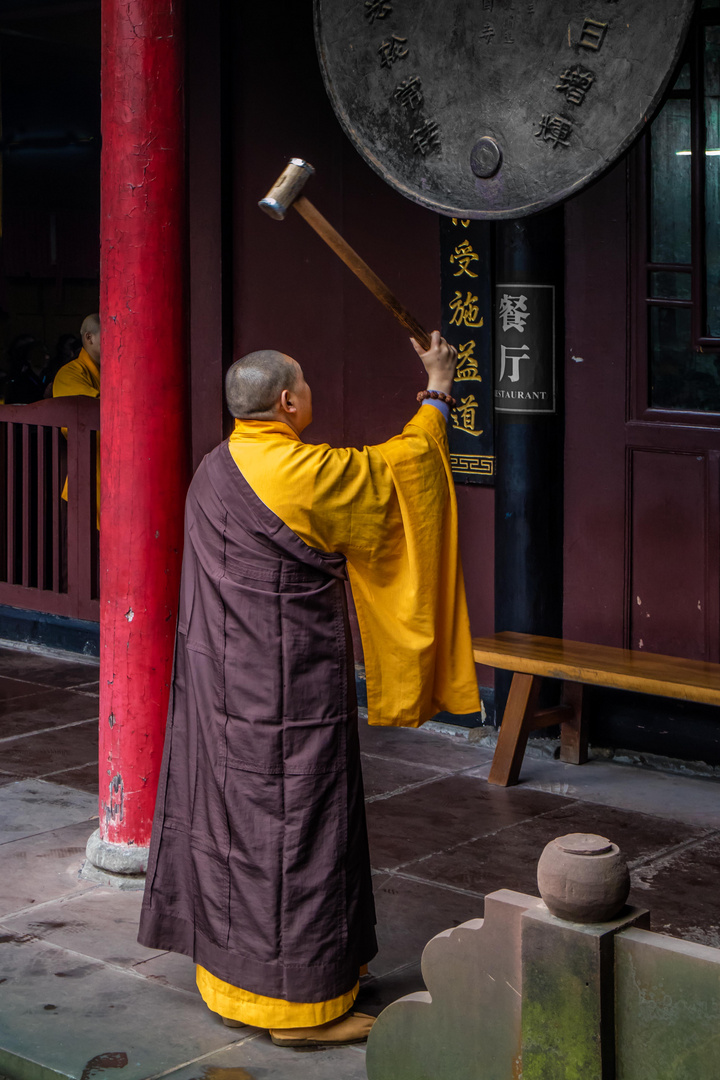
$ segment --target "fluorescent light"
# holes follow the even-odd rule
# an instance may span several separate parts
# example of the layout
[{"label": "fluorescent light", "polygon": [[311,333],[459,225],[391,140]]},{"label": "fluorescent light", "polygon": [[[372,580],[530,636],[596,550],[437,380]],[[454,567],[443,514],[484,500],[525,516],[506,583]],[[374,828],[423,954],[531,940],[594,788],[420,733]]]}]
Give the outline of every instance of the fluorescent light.
[{"label": "fluorescent light", "polygon": [[[709,149],[705,151],[706,156],[720,156],[720,149]],[[685,150],[681,151],[677,151],[675,156],[690,156],[692,152],[691,150]]]}]

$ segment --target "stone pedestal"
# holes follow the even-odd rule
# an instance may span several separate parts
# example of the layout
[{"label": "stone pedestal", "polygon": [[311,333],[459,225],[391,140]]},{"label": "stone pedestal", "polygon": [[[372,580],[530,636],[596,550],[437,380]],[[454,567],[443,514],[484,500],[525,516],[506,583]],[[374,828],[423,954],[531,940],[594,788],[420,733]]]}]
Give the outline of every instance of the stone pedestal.
[{"label": "stone pedestal", "polygon": [[[369,1080],[561,1080],[718,1080],[720,1071],[720,950],[650,932],[648,911],[621,905],[627,893],[627,872],[617,847],[603,837],[572,833],[553,842],[539,878],[545,896],[563,912],[572,912],[575,921],[553,915],[543,900],[504,889],[485,898],[485,916],[433,937],[423,952],[422,971],[428,991],[400,999],[382,1012],[368,1038],[367,1073]],[[589,922],[592,915],[606,910],[614,916],[602,922]],[[604,856],[611,857],[615,865],[609,869]],[[558,870],[554,847],[562,856]]]},{"label": "stone pedestal", "polygon": [[598,924],[574,923],[559,919],[546,910],[526,911],[522,920],[522,1080],[613,1080],[615,1075],[614,954],[614,935],[630,926],[649,925],[648,911],[637,908],[626,908],[614,920]]},{"label": "stone pedestal", "polygon": [[616,1061],[616,1080],[713,1080],[720,1075],[720,950],[699,944],[639,929],[631,929],[617,936],[615,950],[617,1056]]},{"label": "stone pedestal", "polygon": [[479,1080],[508,1080],[519,1075],[521,1040],[521,919],[524,912],[544,909],[545,905],[537,898],[503,889],[485,897],[485,919],[472,920],[432,938],[422,954],[422,974],[429,992],[410,995],[395,1002],[382,1012],[371,1031],[367,1049],[367,1071],[369,1080]]},{"label": "stone pedestal", "polygon": [[139,847],[129,844],[114,844],[102,839],[99,828],[90,835],[86,847],[86,860],[80,871],[80,878],[125,891],[142,890],[144,886],[149,854],[149,847]]}]

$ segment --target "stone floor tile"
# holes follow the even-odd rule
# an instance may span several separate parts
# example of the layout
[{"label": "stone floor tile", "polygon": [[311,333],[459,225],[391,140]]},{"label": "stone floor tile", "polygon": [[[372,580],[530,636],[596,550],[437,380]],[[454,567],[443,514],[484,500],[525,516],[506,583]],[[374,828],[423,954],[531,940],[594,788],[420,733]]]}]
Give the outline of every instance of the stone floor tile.
[{"label": "stone floor tile", "polygon": [[720,834],[716,834],[696,844],[689,844],[663,858],[636,868],[632,872],[634,902],[650,908],[651,913],[651,929],[657,932],[677,936],[701,944],[720,949]]},{"label": "stone floor tile", "polygon": [[138,925],[143,892],[124,891],[108,887],[97,887],[87,892],[60,899],[51,904],[44,904],[38,912],[28,911],[18,917],[3,916],[4,925],[18,935],[27,934],[61,947],[110,964],[133,969],[137,963],[159,956],[159,950],[148,949],[137,943]]},{"label": "stone floor tile", "polygon": [[[536,870],[538,860],[546,844],[555,837],[574,832],[588,832],[603,835],[618,844],[630,862],[650,858],[673,848],[686,837],[688,828],[696,839],[702,837],[703,830],[677,826],[674,822],[643,814],[639,814],[593,804],[576,802],[505,829],[501,836],[485,836],[442,853],[405,866],[405,871],[413,876],[483,894],[504,888],[537,895]],[[631,900],[642,906],[649,906],[648,899],[634,895]]]},{"label": "stone floor tile", "polygon": [[163,953],[137,963],[132,967],[135,973],[150,980],[199,996],[195,976],[195,965],[190,957],[174,953]]},{"label": "stone floor tile", "polygon": [[0,754],[4,760],[6,749],[9,745],[6,740],[17,736],[34,734],[50,728],[72,724],[86,720],[94,720],[97,725],[98,709],[98,699],[91,694],[65,690],[49,690],[44,688],[37,693],[17,698],[7,702],[4,706],[0,723]]},{"label": "stone floor tile", "polygon": [[370,754],[362,753],[362,767],[366,798],[373,798],[403,789],[411,785],[424,782],[440,776],[444,773],[431,765],[412,764]]},{"label": "stone floor tile", "polygon": [[[98,729],[97,720],[90,719],[85,723],[47,731],[24,738],[15,738],[1,744],[2,764],[4,770],[25,777],[51,776],[64,770],[77,768],[97,759],[98,749]],[[82,700],[93,705],[94,698],[83,698]]]},{"label": "stone floor tile", "polygon": [[149,981],[42,941],[25,941],[0,943],[0,964],[6,981],[0,988],[0,1073],[17,1067],[17,1057],[25,1058],[72,1080],[96,1075],[104,1068],[116,1067],[122,1080],[146,1080],[236,1041],[238,1035],[200,1007],[192,996]]},{"label": "stone floor tile", "polygon": [[97,817],[97,798],[48,781],[34,779],[18,781],[15,777],[11,777],[12,783],[3,785],[0,791],[0,845],[15,840]]},{"label": "stone floor tile", "polygon": [[308,1051],[276,1047],[266,1033],[254,1033],[243,1041],[186,1066],[170,1074],[165,1080],[366,1080],[365,1055],[364,1046]]},{"label": "stone floor tile", "polygon": [[443,778],[430,784],[367,805],[367,812],[372,865],[377,869],[390,869],[446,849],[460,841],[489,834],[566,805],[568,801],[554,795],[528,790],[492,787],[480,780],[461,775]]},{"label": "stone floor tile", "polygon": [[95,661],[72,660],[27,650],[4,648],[0,648],[0,672],[5,677],[29,681],[45,686],[56,688],[69,688],[80,684],[97,683],[99,676],[99,664]]},{"label": "stone floor tile", "polygon": [[[707,831],[720,825],[720,784],[597,761],[578,767],[526,757],[519,787],[503,789],[486,784],[492,750],[423,729],[370,728],[361,722],[373,866],[403,868],[374,876],[380,950],[361,986],[357,1008],[374,1014],[404,994],[424,989],[419,961],[425,944],[438,932],[482,914],[484,893],[506,887],[536,894],[535,867],[546,841],[569,831],[598,831],[617,841],[633,861],[633,902],[651,908],[654,929],[719,946],[720,834]],[[193,1080],[364,1080],[364,1051],[355,1047],[306,1054],[276,1047],[250,1029],[225,1029],[199,999],[190,958],[147,950],[135,942],[140,893],[122,893],[77,879],[87,837],[97,823],[97,771],[95,722],[0,743],[0,957],[32,957],[28,968],[16,962],[13,977],[23,985],[20,1009],[13,1003],[18,982],[0,984],[0,1047],[6,1046],[8,1033],[32,1055],[40,1045],[52,1070],[53,1039],[59,1030],[74,1054],[77,1030],[78,1056],[65,1056],[66,1076],[97,1075],[105,1054],[128,1054],[121,1080],[149,1080],[161,1073]],[[42,674],[32,664],[3,670],[7,650],[0,651],[0,700],[6,702],[2,715],[53,699],[84,697],[96,717],[97,668],[82,664],[85,680],[75,684],[76,670],[63,675],[54,658]],[[17,781],[25,758],[34,777],[52,767],[52,780]],[[0,1075],[19,1075],[0,1048]],[[8,746],[16,753],[10,766],[5,761]],[[52,691],[37,682],[53,677]],[[5,1000],[16,1009],[8,1019]],[[122,1024],[113,1023],[119,1007]]]},{"label": "stone floor tile", "polygon": [[591,760],[581,767],[544,759],[525,758],[521,772],[521,786],[549,792],[580,800],[599,803],[674,819],[691,825],[717,827],[720,823],[720,783],[709,779],[678,775],[634,767],[603,759]]},{"label": "stone floor tile", "polygon": [[32,905],[41,904],[77,893],[85,892],[98,886],[77,878],[84,858],[87,839],[98,823],[95,819],[7,843],[0,848],[1,871],[0,876],[0,919],[21,912]]},{"label": "stone floor tile", "polygon": [[446,736],[417,729],[371,726],[362,718],[359,725],[361,749],[365,752],[403,762],[425,764],[444,772],[454,772],[481,764],[492,759],[492,750],[469,743],[467,739],[460,736]]},{"label": "stone floor tile", "polygon": [[53,776],[53,782],[64,786],[91,794],[97,799],[99,783],[98,763],[94,762],[84,766],[59,772]]},{"label": "stone floor tile", "polygon": [[394,1001],[408,994],[425,991],[426,987],[422,976],[420,962],[418,962],[390,972],[380,977],[362,981],[359,994],[356,1003],[356,1008],[371,1015],[377,1015],[386,1007]]},{"label": "stone floor tile", "polygon": [[[463,775],[473,778],[479,779],[487,783],[487,779],[492,766],[492,759],[491,756],[488,760],[474,768],[464,770]],[[550,792],[554,794],[562,795],[562,792]],[[497,790],[496,786],[492,785],[490,789]]]},{"label": "stone floor tile", "polygon": [[31,681],[24,681],[7,677],[2,674],[2,669],[0,666],[0,704],[4,704],[9,701],[32,694],[37,693],[41,688]]},{"label": "stone floor tile", "polygon": [[95,696],[99,696],[99,680],[95,680],[87,683],[82,683],[72,687],[75,691],[93,695]]},{"label": "stone floor tile", "polygon": [[372,878],[377,915],[378,954],[369,964],[370,973],[377,978],[405,965],[418,963],[427,942],[437,934],[470,919],[483,917],[483,899],[443,888],[433,884],[411,880],[398,875],[383,875]]}]

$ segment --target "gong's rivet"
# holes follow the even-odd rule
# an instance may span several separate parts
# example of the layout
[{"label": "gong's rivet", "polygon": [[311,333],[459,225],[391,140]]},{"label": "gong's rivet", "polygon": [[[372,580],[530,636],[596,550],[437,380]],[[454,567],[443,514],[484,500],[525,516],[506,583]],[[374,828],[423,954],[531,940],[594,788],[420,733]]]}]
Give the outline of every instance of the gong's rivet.
[{"label": "gong's rivet", "polygon": [[470,163],[473,173],[478,177],[484,179],[490,178],[496,174],[502,162],[502,152],[497,142],[491,136],[484,136],[478,140],[471,150]]}]

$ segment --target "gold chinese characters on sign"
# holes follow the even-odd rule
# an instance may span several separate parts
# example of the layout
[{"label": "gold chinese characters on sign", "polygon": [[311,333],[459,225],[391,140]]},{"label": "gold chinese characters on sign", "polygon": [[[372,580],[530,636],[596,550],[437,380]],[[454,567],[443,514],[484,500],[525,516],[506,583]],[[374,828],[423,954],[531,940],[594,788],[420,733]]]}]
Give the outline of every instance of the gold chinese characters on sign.
[{"label": "gold chinese characters on sign", "polygon": [[473,278],[477,278],[478,274],[472,271],[471,266],[472,262],[479,260],[479,256],[474,251],[471,244],[467,239],[456,246],[454,253],[450,257],[450,262],[458,265],[458,269],[453,276],[458,277],[464,274]]},{"label": "gold chinese characters on sign", "polygon": [[[483,433],[483,429],[477,426],[476,415],[479,405],[473,393],[461,397],[452,416],[453,428],[477,437]],[[465,384],[469,382],[482,382],[482,378],[479,373],[477,361],[474,355],[476,344],[472,339],[458,346],[458,361],[455,376],[455,381]]]},{"label": "gold chinese characters on sign", "polygon": [[[484,324],[484,317],[480,315],[477,296],[467,291],[464,299],[461,291],[456,291],[448,306],[452,314],[449,320],[450,325],[472,328],[481,328]],[[477,422],[479,404],[474,393],[461,395],[452,416],[453,428],[475,437],[482,435],[484,429]],[[476,341],[471,339],[466,342],[458,345],[458,361],[454,380],[466,384],[470,382],[482,382],[475,356]],[[454,273],[454,277],[465,275],[475,278],[479,276],[472,268],[472,264],[480,260],[468,239],[464,239],[455,246],[449,258],[450,263],[457,268]]]},{"label": "gold chinese characters on sign", "polygon": [[452,414],[452,421],[455,428],[467,434],[478,437],[483,433],[483,429],[476,426],[476,415],[479,405],[473,393],[460,398]]},{"label": "gold chinese characters on sign", "polygon": [[455,374],[455,381],[476,381],[481,382],[482,378],[479,373],[477,360],[474,355],[476,344],[474,340],[471,340],[458,346],[458,361]]},{"label": "gold chinese characters on sign", "polygon": [[[441,228],[443,334],[458,352],[452,393],[456,403],[447,423],[452,474],[462,483],[490,484],[494,477],[493,438],[492,359],[490,336],[489,236],[486,228],[464,218],[450,218]],[[460,286],[465,278],[473,278],[466,288]]]},{"label": "gold chinese characters on sign", "polygon": [[453,313],[449,321],[450,325],[464,326],[471,328],[481,328],[484,324],[484,317],[479,317],[478,297],[468,291],[463,301],[462,292],[457,291],[448,306]]}]

